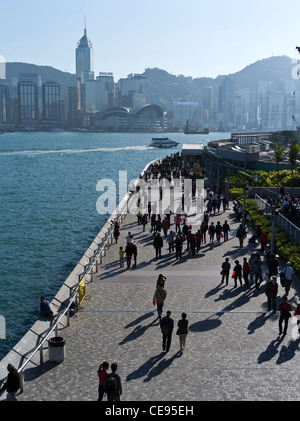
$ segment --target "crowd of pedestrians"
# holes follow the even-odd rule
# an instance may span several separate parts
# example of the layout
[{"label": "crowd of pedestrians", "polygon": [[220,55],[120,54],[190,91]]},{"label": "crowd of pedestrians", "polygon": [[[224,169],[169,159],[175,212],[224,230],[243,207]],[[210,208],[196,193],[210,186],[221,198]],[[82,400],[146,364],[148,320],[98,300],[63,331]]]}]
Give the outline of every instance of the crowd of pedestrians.
[{"label": "crowd of pedestrians", "polygon": [[[228,200],[217,187],[206,188],[205,211],[200,225],[194,230],[186,213],[180,214],[174,214],[160,215],[153,212],[153,206],[148,201],[148,212],[144,218],[150,222],[149,230],[153,238],[152,244],[155,251],[155,259],[157,260],[163,257],[174,258],[179,261],[184,257],[192,257],[205,250],[204,245],[212,247],[221,243],[228,241],[231,228],[227,220],[222,222],[217,219],[228,209]],[[221,266],[221,284],[228,286],[231,279],[234,287],[250,288],[253,286],[256,291],[260,290],[264,284],[264,259],[267,255],[268,233],[263,232],[258,225],[254,230],[254,234],[249,240],[249,244],[258,242],[260,249],[252,252],[249,256],[244,256],[231,262],[227,257]],[[192,172],[190,168],[182,169],[182,158],[177,154],[163,160],[158,164],[151,165],[143,176],[146,181],[152,178],[167,178],[170,182],[173,178],[186,177],[192,177]],[[233,205],[233,211],[236,219],[240,224],[235,232],[230,235],[237,238],[240,249],[244,249],[247,236],[247,232],[251,219],[249,213],[243,210],[243,204],[237,200]],[[279,276],[279,265],[278,256],[268,254],[268,268],[266,274],[270,282]],[[286,297],[290,289],[293,275],[290,275],[290,264],[287,265],[284,288]],[[162,317],[162,300],[157,296],[159,288],[157,288],[155,298],[160,321]],[[266,290],[268,294],[268,309],[274,309],[274,299],[269,300],[270,292],[270,284]],[[276,310],[280,311],[276,302]]]},{"label": "crowd of pedestrians", "polygon": [[[161,259],[166,252],[177,260],[182,259],[184,251],[191,258],[204,249],[204,244],[210,247],[229,241],[230,225],[226,219],[222,223],[217,218],[228,209],[228,201],[217,188],[207,189],[206,208],[200,226],[193,230],[186,213],[161,215],[153,212],[152,202],[148,202],[147,213],[137,212],[137,224],[142,225],[145,232],[148,223],[156,260]],[[231,261],[227,256],[221,264],[221,285],[233,283],[233,289],[238,288],[238,282],[241,289],[254,287],[257,291],[261,289],[265,274],[268,279],[264,287],[264,292],[267,298],[267,309],[275,314],[279,311],[279,336],[287,334],[289,319],[293,310],[288,297],[295,273],[289,261],[280,273],[278,255],[272,253],[267,263],[267,271],[263,274],[263,260],[268,241],[268,236],[266,232],[261,232],[260,227],[255,227],[255,232],[249,242],[260,242],[260,250],[238,259]],[[171,346],[175,322],[169,309],[163,317],[163,309],[167,296],[166,277],[160,274],[157,280],[152,301],[157,310],[157,315],[162,336],[162,350],[167,353]],[[111,363],[111,373],[108,372],[110,364],[105,360],[100,366],[97,372],[99,382],[98,391],[98,401],[102,401],[106,395],[108,401],[121,401],[122,385],[121,378],[117,372],[118,367],[117,363]],[[170,180],[183,176],[192,178],[192,172],[187,169],[182,170],[182,160],[179,154],[164,159],[158,164],[152,164],[141,177],[147,180],[151,178],[166,178]],[[126,243],[119,247],[119,262],[120,268],[124,268],[126,263],[127,269],[136,268],[138,252],[137,245],[131,232],[127,232]],[[7,368],[9,373],[7,380],[0,390],[0,392],[7,390],[7,400],[16,400],[17,391],[20,387],[20,375],[10,363]],[[176,335],[179,339],[179,351],[181,355],[186,348],[186,340],[189,330],[189,323],[187,315],[184,311],[177,323]],[[246,229],[250,221],[249,216],[246,212],[245,224],[240,224],[235,234],[240,248],[243,249],[247,233]],[[238,221],[242,218],[243,212],[241,204],[238,202],[234,204],[233,210]],[[116,244],[120,240],[120,225],[116,222],[114,226],[113,234]],[[280,284],[286,293],[278,306],[278,296],[280,289]],[[295,316],[300,315],[300,303],[294,311]],[[46,306],[41,296],[41,308]]]},{"label": "crowd of pedestrians", "polygon": [[[143,214],[139,209],[137,214],[138,222],[143,228],[143,233],[148,228],[152,246],[155,252],[153,258],[157,260],[166,257],[170,259],[174,258],[180,261],[184,255],[191,258],[197,255],[198,251],[204,252],[206,247],[210,248],[229,241],[229,235],[232,230],[227,219],[221,221],[220,215],[228,209],[228,201],[216,187],[207,189],[206,202],[206,208],[200,225],[194,230],[186,213],[178,214],[168,213],[164,215],[157,214],[156,210],[149,201],[147,207],[147,212]],[[241,290],[254,288],[257,292],[264,288],[264,292],[267,298],[267,309],[275,314],[279,311],[279,336],[287,334],[288,323],[292,310],[291,304],[288,300],[288,296],[294,276],[294,272],[289,261],[281,274],[279,267],[279,257],[275,254],[268,256],[266,272],[263,260],[266,255],[268,240],[268,234],[255,227],[254,234],[249,240],[249,244],[259,242],[260,248],[249,254],[231,261],[227,256],[221,264],[221,285],[230,286],[231,282],[234,289],[241,288]],[[176,324],[170,310],[166,311],[165,316],[163,310],[168,294],[166,286],[166,277],[161,273],[157,279],[152,302],[156,307],[160,330],[162,337],[162,350],[167,353],[171,347],[174,328]],[[147,181],[151,178],[155,179],[166,178],[170,181],[181,176],[192,177],[192,172],[188,169],[182,170],[182,161],[180,156],[177,154],[149,167],[142,177]],[[103,400],[103,396],[106,392],[108,400],[119,400],[122,392],[121,379],[116,373],[116,364],[111,366],[112,373],[108,374],[109,363],[105,362],[100,367],[98,371],[99,381],[99,401]],[[137,247],[132,234],[128,232],[125,246],[119,248],[120,268],[124,267],[125,258],[128,269],[137,265]],[[176,335],[179,339],[179,351],[181,355],[186,348],[186,340],[189,330],[189,323],[187,315],[184,311],[177,323]],[[245,212],[245,218],[231,236],[238,239],[237,247],[244,250],[250,218],[249,214]],[[241,222],[243,214],[242,203],[235,202],[233,209],[237,222]],[[279,305],[278,300],[279,289],[278,280],[279,274],[285,293]],[[108,381],[109,377],[114,377],[114,392],[108,392]],[[116,226],[114,232],[114,236],[117,243],[120,233],[120,227]],[[295,315],[300,315],[300,304],[295,311]],[[266,275],[267,281],[263,283]]]},{"label": "crowd of pedestrians", "polygon": [[[285,189],[281,186],[280,191],[275,204],[279,210],[281,212],[284,214],[288,214],[292,220],[299,220],[300,208],[299,198],[295,195],[291,196],[288,192],[285,192]],[[267,203],[270,205],[274,204],[274,200],[272,200],[269,196],[267,199]]]},{"label": "crowd of pedestrians", "polygon": [[[237,229],[233,232],[228,220],[220,217],[228,208],[229,202],[214,185],[213,189],[207,188],[205,203],[206,208],[199,226],[193,228],[186,213],[175,213],[169,212],[163,215],[157,213],[157,208],[149,201],[147,205],[147,211],[143,214],[139,209],[137,214],[138,224],[143,226],[143,232],[147,230],[152,238],[151,244],[154,250],[154,259],[158,260],[164,257],[170,259],[174,258],[180,261],[184,256],[190,258],[215,246],[229,241],[229,236],[238,239],[237,245],[241,250],[242,257],[231,260],[227,256],[221,264],[221,285],[232,286],[234,290],[240,287],[241,291],[253,288],[256,292],[263,290],[267,299],[267,309],[275,314],[279,311],[279,336],[287,334],[288,323],[292,310],[292,305],[288,300],[288,296],[294,276],[294,271],[289,261],[280,274],[279,256],[275,254],[268,255],[266,271],[264,259],[267,255],[268,233],[262,232],[259,226],[255,227],[253,235],[249,240],[249,245],[259,242],[259,247],[248,255],[243,255],[247,233],[251,218],[247,211],[243,212],[243,205],[238,201],[234,203],[233,210],[236,220],[240,223]],[[166,277],[161,273],[157,279],[152,302],[156,307],[160,330],[162,335],[162,350],[167,353],[170,349],[176,323],[170,310],[166,311],[165,316],[163,309],[168,296],[166,285]],[[170,181],[181,177],[192,178],[193,172],[190,167],[183,170],[181,155],[176,154],[150,166],[141,178],[145,180],[166,178]],[[126,241],[126,246],[119,249],[120,259],[120,267],[123,268],[126,257],[127,268],[136,267],[137,247],[133,237],[129,231]],[[179,339],[179,351],[181,355],[184,351],[189,330],[189,321],[185,312],[177,322],[176,334]],[[99,369],[99,400],[102,400],[106,388],[108,363],[103,363]],[[120,400],[122,391],[120,378],[114,394],[108,395],[108,400]],[[117,243],[121,228],[117,226],[114,231],[114,236]],[[285,293],[279,304],[278,299],[281,286]],[[295,311],[294,315],[300,315],[300,304]],[[161,200],[163,192],[159,192]],[[268,278],[265,283],[264,277]],[[283,201],[283,206],[287,206]]]}]

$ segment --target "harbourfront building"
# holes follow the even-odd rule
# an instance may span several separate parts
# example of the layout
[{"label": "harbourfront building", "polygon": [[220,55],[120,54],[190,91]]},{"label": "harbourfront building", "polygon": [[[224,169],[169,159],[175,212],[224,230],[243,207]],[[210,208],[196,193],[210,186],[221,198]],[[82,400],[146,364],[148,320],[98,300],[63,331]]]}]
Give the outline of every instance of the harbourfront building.
[{"label": "harbourfront building", "polygon": [[47,82],[42,85],[42,119],[41,124],[52,127],[60,127],[61,121],[60,106],[61,102],[60,93],[60,84],[53,82]]},{"label": "harbourfront building", "polygon": [[164,111],[158,104],[149,104],[148,105],[132,107],[121,107],[117,106],[108,108],[102,112],[96,113],[93,120],[94,129],[110,131],[133,132],[157,132],[165,129],[166,120]]},{"label": "harbourfront building", "polygon": [[129,74],[127,78],[122,78],[118,81],[117,85],[116,98],[116,104],[121,107],[128,107],[141,106],[146,105],[146,92],[145,94],[147,83],[147,76],[139,74]]},{"label": "harbourfront building", "polygon": [[71,129],[73,129],[77,127],[77,90],[75,86],[72,86],[68,88],[67,104],[66,119],[66,126]]},{"label": "harbourfront building", "polygon": [[103,110],[114,105],[114,81],[113,74],[109,72],[102,72],[96,78],[96,80],[90,80],[85,82],[84,87],[84,108],[86,113],[95,113]]},{"label": "harbourfront building", "polygon": [[39,124],[39,117],[38,94],[38,88],[36,84],[32,81],[26,80],[28,81],[20,81],[18,84],[18,103],[19,119],[18,123],[21,125],[30,126],[35,126]]},{"label": "harbourfront building", "polygon": [[1,84],[0,82],[0,126],[4,124],[6,124],[10,122],[9,102],[9,85],[7,84]]}]

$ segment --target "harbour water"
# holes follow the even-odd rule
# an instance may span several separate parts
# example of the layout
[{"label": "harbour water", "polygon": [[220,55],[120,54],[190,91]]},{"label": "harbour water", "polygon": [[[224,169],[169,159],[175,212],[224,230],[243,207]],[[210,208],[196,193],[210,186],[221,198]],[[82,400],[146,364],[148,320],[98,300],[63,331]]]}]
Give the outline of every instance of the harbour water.
[{"label": "harbour water", "polygon": [[5,133],[0,136],[0,193],[1,197],[0,228],[0,255],[1,261],[0,284],[0,322],[5,326],[5,337],[0,336],[0,361],[21,338],[32,325],[39,314],[39,298],[42,294],[51,300],[102,227],[109,215],[99,215],[96,208],[97,199],[101,193],[95,189],[100,179],[111,179],[118,185],[119,171],[127,171],[128,182],[137,178],[148,162],[181,150],[183,144],[229,138],[231,133],[211,133],[207,135],[185,135],[181,133],[163,134],[179,142],[179,147],[168,151],[148,147],[154,134],[136,133],[86,133],[64,132],[49,133],[41,132],[28,132],[26,133]]}]

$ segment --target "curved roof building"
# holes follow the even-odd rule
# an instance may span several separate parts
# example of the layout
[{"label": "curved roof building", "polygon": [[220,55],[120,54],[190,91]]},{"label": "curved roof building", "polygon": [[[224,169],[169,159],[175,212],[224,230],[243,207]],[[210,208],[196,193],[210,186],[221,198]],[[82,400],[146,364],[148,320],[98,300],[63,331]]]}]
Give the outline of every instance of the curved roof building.
[{"label": "curved roof building", "polygon": [[104,129],[117,130],[123,130],[138,131],[149,130],[154,131],[162,128],[164,112],[160,106],[156,104],[146,104],[148,105],[138,106],[130,108],[117,106],[108,108],[97,115],[97,126]]}]

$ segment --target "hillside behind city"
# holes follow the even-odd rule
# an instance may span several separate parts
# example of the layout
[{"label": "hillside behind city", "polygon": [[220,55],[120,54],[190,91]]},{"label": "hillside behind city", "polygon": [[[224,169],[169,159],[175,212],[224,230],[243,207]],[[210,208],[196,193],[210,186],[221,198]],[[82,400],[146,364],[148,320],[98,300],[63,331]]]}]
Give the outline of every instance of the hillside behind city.
[{"label": "hillside behind city", "polygon": [[[272,88],[280,90],[282,81],[287,81],[292,80],[292,72],[297,64],[292,61],[292,59],[286,56],[278,56],[264,59],[256,62],[233,74],[225,75],[221,75],[216,78],[201,77],[197,78],[193,78],[183,75],[174,75],[158,68],[147,68],[144,73],[147,77],[147,90],[149,95],[161,97],[166,102],[177,100],[183,100],[196,101],[200,99],[202,94],[202,89],[206,86],[211,86],[217,89],[224,77],[228,77],[234,81],[236,90],[245,89],[257,90],[259,81],[268,81],[272,82]],[[61,71],[49,66],[41,66],[33,64],[15,62],[6,64],[6,76],[8,80],[15,77],[18,77],[20,73],[36,73],[40,75],[42,82],[54,81],[60,84],[62,94],[67,91],[68,86],[76,86],[76,75]],[[300,84],[298,79],[295,84]],[[198,72],[201,73],[201,68]]]}]

